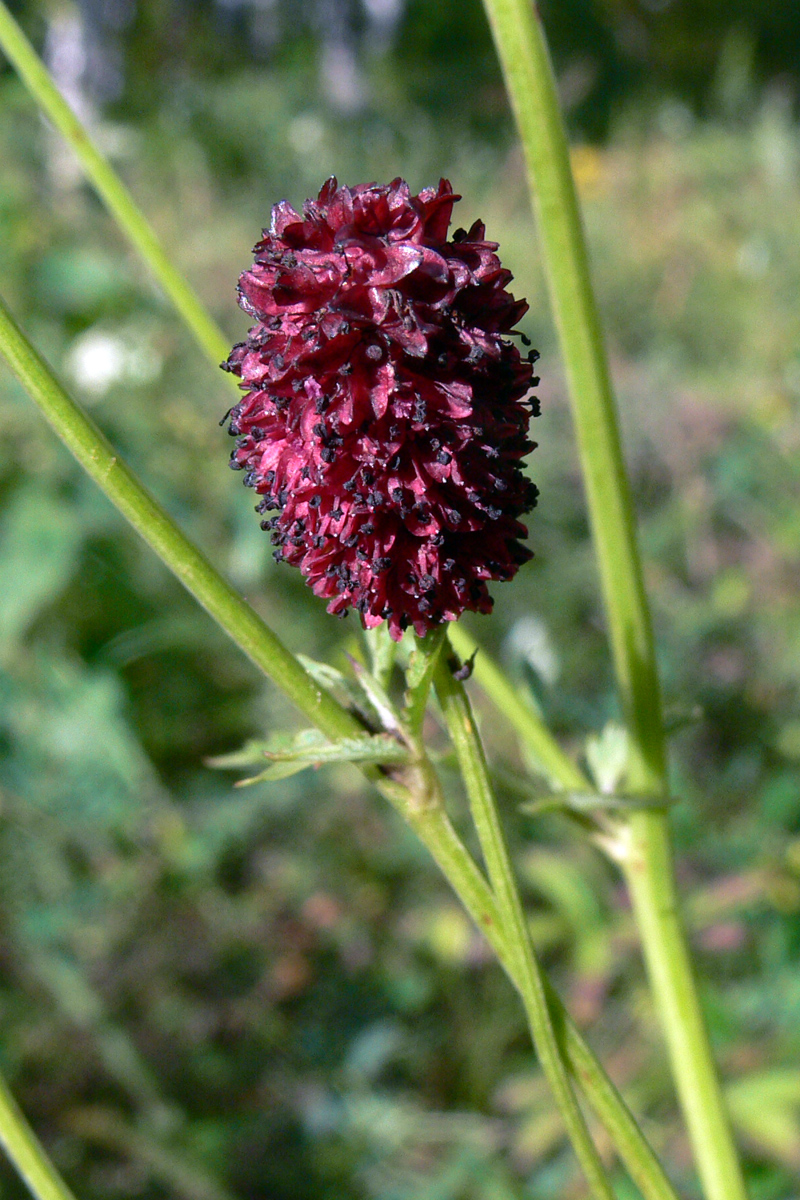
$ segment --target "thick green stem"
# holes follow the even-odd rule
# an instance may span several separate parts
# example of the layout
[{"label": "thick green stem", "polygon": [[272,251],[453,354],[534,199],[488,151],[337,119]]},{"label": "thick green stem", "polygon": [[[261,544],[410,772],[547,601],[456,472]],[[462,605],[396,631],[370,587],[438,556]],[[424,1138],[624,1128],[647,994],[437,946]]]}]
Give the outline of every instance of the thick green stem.
[{"label": "thick green stem", "polygon": [[620,856],[640,930],[646,962],[658,1004],[659,1013],[671,1051],[677,1087],[692,1137],[699,1169],[710,1200],[746,1200],[746,1192],[727,1114],[709,1044],[708,1033],[701,1010],[676,889],[672,848],[667,818],[660,812],[641,810],[630,817],[625,854]]},{"label": "thick green stem", "polygon": [[435,671],[435,686],[459,763],[492,888],[502,917],[520,991],[538,1055],[593,1195],[608,1200],[614,1200],[614,1193],[585,1122],[561,1055],[561,1049],[548,1001],[543,973],[533,950],[528,927],[504,839],[482,748],[463,686],[455,678],[443,655]]},{"label": "thick green stem", "polygon": [[0,1079],[0,1140],[9,1158],[33,1195],[38,1200],[75,1200],[74,1195],[59,1176],[2,1079]]},{"label": "thick green stem", "polygon": [[167,256],[151,226],[116,173],[100,152],[79,120],[62,96],[49,73],[4,3],[0,0],[0,46],[16,69],[32,96],[72,148],[88,178],[108,210],[146,263],[206,355],[217,365],[228,356],[230,343],[210,316],[194,291]]},{"label": "thick green stem", "polygon": [[322,689],[243,598],[222,577],[190,541],[115,452],[103,434],[68,395],[18,327],[0,299],[0,352],[70,451],[118,509],[181,582],[261,670],[278,685],[316,726],[331,738],[363,734],[363,727],[342,707]]},{"label": "thick green stem", "polygon": [[[521,137],[555,315],[563,350],[599,564],[617,680],[631,742],[628,783],[633,792],[666,792],[666,756],[659,685],[651,626],[635,532],[634,513],[624,463],[601,326],[590,278],[588,256],[551,63],[541,22],[531,0],[484,0]],[[632,817],[633,853],[638,879],[631,893],[643,937],[645,954],[699,1170],[709,1200],[744,1200],[745,1190],[676,906],[666,815],[649,811]]]}]

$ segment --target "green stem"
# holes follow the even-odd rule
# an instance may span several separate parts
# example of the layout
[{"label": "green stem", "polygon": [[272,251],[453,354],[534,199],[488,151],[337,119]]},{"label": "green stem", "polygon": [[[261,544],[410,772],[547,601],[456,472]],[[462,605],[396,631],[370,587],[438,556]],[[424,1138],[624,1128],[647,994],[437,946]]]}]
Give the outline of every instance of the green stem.
[{"label": "green stem", "polygon": [[134,528],[191,593],[260,669],[274,681],[315,725],[331,738],[363,734],[360,724],[310,677],[304,668],[241,596],[224,580],[119,457],[102,433],[63,389],[46,364],[23,335],[0,298],[0,352],[69,450]]},{"label": "green stem", "polygon": [[[19,330],[0,299],[0,351],[67,446],[148,543],[242,649],[289,696],[317,727],[333,738],[362,732],[360,725],[328,695],[321,691],[271,632],[177,528],[130,471],[121,464],[104,437],[69,398]],[[480,871],[457,836],[441,806],[410,803],[406,791],[371,769],[368,773],[384,796],[401,812],[424,843],[516,983],[518,976],[507,946],[495,900]],[[571,1067],[648,1200],[677,1200],[651,1151],[618,1093],[550,989],[547,994],[564,1034]]]},{"label": "green stem", "polygon": [[746,1200],[746,1191],[723,1096],[711,1052],[707,1030],[699,1002],[693,968],[679,907],[668,821],[661,811],[641,810],[630,817],[626,853],[621,859],[641,934],[645,957],[672,1057],[677,1088],[692,1136],[699,1169],[710,1200]]},{"label": "green stem", "polygon": [[168,258],[151,226],[116,173],[100,152],[79,120],[60,93],[48,71],[4,3],[0,0],[0,46],[16,69],[34,99],[71,146],[88,178],[108,210],[146,263],[203,351],[215,365],[228,356],[231,344],[210,316],[195,292]]},{"label": "green stem", "polygon": [[651,626],[636,541],[633,508],[626,475],[600,321],[590,279],[588,256],[553,73],[541,23],[530,0],[485,0],[521,137],[538,224],[546,271],[575,415],[580,454],[607,609],[610,636],[621,697],[639,770],[658,788],[666,771],[658,678],[655,663]]},{"label": "green stem", "polygon": [[459,763],[490,881],[503,920],[520,990],[538,1055],[593,1195],[608,1200],[614,1200],[614,1194],[576,1098],[562,1055],[547,996],[543,972],[534,953],[529,931],[504,839],[482,748],[463,686],[454,677],[445,655],[440,658],[435,674],[435,686]]},{"label": "green stem", "polygon": [[0,1140],[9,1158],[33,1195],[38,1200],[75,1200],[74,1195],[59,1176],[4,1082],[0,1078]]},{"label": "green stem", "polygon": [[451,624],[449,632],[450,640],[459,657],[465,661],[474,656],[473,676],[497,708],[506,718],[539,764],[543,772],[554,787],[582,791],[591,790],[591,784],[576,765],[561,748],[551,731],[498,666],[460,624]]},{"label": "green stem", "polygon": [[[666,793],[666,750],[652,629],[636,539],[633,505],[626,475],[601,326],[590,278],[588,255],[551,63],[541,22],[531,0],[484,0],[520,133],[573,406],[619,690],[631,741],[628,784],[633,792]],[[632,856],[628,875],[652,985],[664,1027],[678,1089],[708,1200],[745,1200],[746,1193],[677,910],[667,816],[649,811],[631,818]]]}]

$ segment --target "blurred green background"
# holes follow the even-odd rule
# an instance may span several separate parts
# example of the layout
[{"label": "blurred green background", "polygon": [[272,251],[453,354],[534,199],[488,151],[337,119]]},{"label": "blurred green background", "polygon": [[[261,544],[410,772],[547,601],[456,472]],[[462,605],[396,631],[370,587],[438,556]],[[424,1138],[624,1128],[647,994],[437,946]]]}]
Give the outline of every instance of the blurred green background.
[{"label": "blurred green background", "polygon": [[[422,852],[392,814],[344,766],[242,790],[204,760],[297,720],[87,482],[6,371],[0,375],[0,1066],[79,1197],[196,1200],[566,1200],[582,1195],[511,990]],[[800,130],[797,123],[800,15],[792,0],[551,0],[540,5],[553,40],[618,391],[670,711],[679,871],[711,1025],[756,1200],[800,1197],[800,612]],[[542,352],[542,407],[531,471],[543,494],[530,525],[536,556],[511,586],[496,586],[496,615],[469,624],[538,701],[575,755],[617,715],[572,431],[521,167],[481,8],[475,0],[87,0],[76,6],[32,0],[11,6],[182,266],[234,340],[247,328],[235,304],[234,284],[274,200],[300,202],[334,172],[345,183],[405,176],[416,190],[446,174],[463,194],[457,224],[484,218],[531,309],[523,326]],[[0,285],[29,334],[171,511],[296,650],[335,662],[357,637],[356,625],[331,620],[291,569],[276,566],[217,424],[230,395],[174,318],[10,70],[0,67]],[[512,736],[484,720],[535,936],[561,989],[689,1197],[697,1195],[625,897],[615,872],[559,819],[522,817],[512,779],[523,768]],[[0,1193],[14,1200],[25,1192],[3,1165]]]}]

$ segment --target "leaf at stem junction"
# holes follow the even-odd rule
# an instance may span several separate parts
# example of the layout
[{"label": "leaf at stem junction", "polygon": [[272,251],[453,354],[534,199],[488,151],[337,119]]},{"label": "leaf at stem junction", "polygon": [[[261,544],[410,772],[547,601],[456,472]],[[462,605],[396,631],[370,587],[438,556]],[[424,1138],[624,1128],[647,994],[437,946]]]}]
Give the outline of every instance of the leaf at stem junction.
[{"label": "leaf at stem junction", "polygon": [[267,759],[270,765],[256,775],[238,781],[236,786],[240,787],[267,780],[276,780],[286,778],[308,768],[336,762],[369,763],[376,765],[400,764],[408,761],[408,749],[389,734],[366,735],[330,741],[317,731],[309,728],[294,736],[278,735],[264,742],[250,741],[240,751],[207,760],[210,767],[231,768],[255,765]]}]

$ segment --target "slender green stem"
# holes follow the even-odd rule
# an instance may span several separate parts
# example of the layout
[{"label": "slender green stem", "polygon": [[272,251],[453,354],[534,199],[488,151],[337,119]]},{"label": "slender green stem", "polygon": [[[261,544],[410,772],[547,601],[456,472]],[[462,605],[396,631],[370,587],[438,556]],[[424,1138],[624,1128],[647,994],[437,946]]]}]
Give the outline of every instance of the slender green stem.
[{"label": "slender green stem", "polygon": [[[0,350],[67,446],[161,558],[251,659],[293,699],[312,722],[330,737],[349,736],[362,731],[352,717],[314,683],[271,632],[188,541],[127,468],[123,467],[103,436],[70,399],[19,330],[0,299]],[[410,803],[407,790],[370,768],[366,773],[418,834],[516,983],[517,969],[507,947],[501,919],[490,888],[453,829],[441,805]],[[676,1200],[647,1143],[605,1072],[564,1012],[552,988],[547,995],[558,1016],[572,1070],[648,1200]]]},{"label": "slender green stem", "polygon": [[466,694],[461,683],[455,679],[448,663],[441,656],[435,674],[435,687],[460,766],[489,877],[507,933],[508,944],[513,956],[520,990],[538,1055],[593,1195],[608,1200],[614,1200],[614,1193],[577,1101],[562,1055],[548,1000],[543,973],[533,950],[530,934],[505,843],[485,760]]},{"label": "slender green stem", "polygon": [[[531,0],[484,0],[521,136],[555,315],[564,355],[609,626],[616,675],[631,742],[628,783],[633,792],[666,792],[666,751],[652,630],[636,539],[633,507],[625,469],[601,326],[590,278],[588,256],[553,73],[541,22]],[[677,909],[667,816],[644,811],[631,818],[631,857],[627,872],[647,962],[698,1167],[709,1200],[744,1200],[746,1193]]]},{"label": "slender green stem", "polygon": [[190,592],[264,673],[271,678],[315,725],[332,738],[362,734],[363,729],[356,720],[311,678],[304,668],[241,596],[232,588],[182,532],[121,459],[101,432],[64,390],[45,363],[23,335],[0,298],[0,352],[67,447],[123,515]]},{"label": "slender green stem", "polygon": [[569,758],[545,723],[508,679],[497,664],[460,624],[451,624],[449,634],[451,643],[462,661],[474,656],[473,676],[497,708],[507,719],[541,767],[553,787],[582,791],[591,790],[591,785],[575,763]]},{"label": "slender green stem", "polygon": [[709,1045],[708,1033],[698,999],[694,974],[677,896],[671,841],[667,819],[661,811],[641,810],[630,817],[626,853],[620,857],[640,929],[645,956],[672,1057],[673,1069],[688,1127],[692,1133],[700,1173],[710,1200],[746,1200],[746,1192],[725,1106]]},{"label": "slender green stem", "polygon": [[33,1195],[38,1200],[75,1200],[74,1195],[59,1176],[4,1082],[0,1077],[0,1140],[9,1158]]},{"label": "slender green stem", "polygon": [[16,69],[34,99],[71,146],[88,178],[108,210],[146,263],[204,352],[216,364],[227,357],[231,344],[210,316],[195,292],[167,256],[151,226],[116,173],[93,142],[86,130],[60,93],[48,71],[4,3],[0,0],[0,46]]}]

